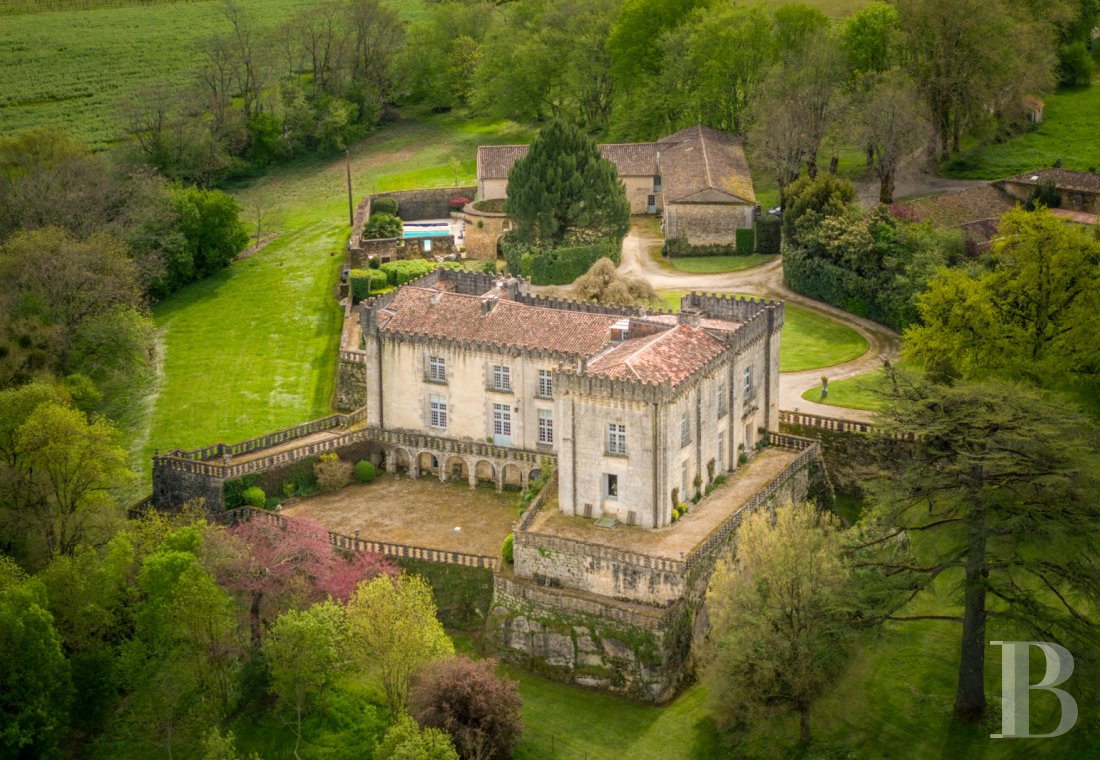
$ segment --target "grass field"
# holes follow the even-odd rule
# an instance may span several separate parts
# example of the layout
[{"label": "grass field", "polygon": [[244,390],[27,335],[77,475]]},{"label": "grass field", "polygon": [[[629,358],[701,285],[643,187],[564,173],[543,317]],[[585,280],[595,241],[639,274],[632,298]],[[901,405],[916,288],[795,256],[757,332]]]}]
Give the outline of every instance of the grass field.
[{"label": "grass field", "polygon": [[[279,235],[262,250],[213,277],[193,285],[156,307],[154,312],[159,334],[158,368],[142,391],[148,403],[135,403],[120,422],[141,477],[134,493],[148,488],[152,449],[187,448],[219,441],[232,442],[329,414],[342,312],[333,296],[348,228],[344,162],[303,161],[234,191],[248,213],[262,204]],[[459,182],[473,181],[475,147],[480,143],[526,141],[531,134],[510,122],[465,119],[455,114],[400,122],[354,147],[351,160],[356,198],[368,192],[453,184],[450,156],[465,158]]]},{"label": "grass field", "polygon": [[[856,331],[827,317],[802,307],[787,303],[785,307],[780,352],[780,372],[793,372],[832,366],[857,358],[868,350],[867,341]],[[661,291],[659,294],[663,307],[678,311],[683,292]]]},{"label": "grass field", "polygon": [[[227,31],[220,0],[202,0],[195,2],[159,3],[2,16],[0,8],[0,116],[0,137],[48,124],[62,127],[94,148],[102,148],[116,140],[125,123],[118,106],[144,89],[156,87],[178,92],[191,84],[197,60],[196,46],[207,38]],[[254,12],[261,26],[274,27],[298,11],[316,4],[316,0],[236,0],[243,10]],[[404,0],[393,5],[404,18],[416,18],[423,6],[422,0]],[[26,7],[28,0],[17,0],[16,5]],[[77,5],[55,2],[46,5]],[[106,4],[92,0],[92,5]]]},{"label": "grass field", "polygon": [[1045,99],[1045,120],[1037,129],[1014,136],[1002,142],[965,149],[962,155],[944,166],[944,173],[954,177],[978,179],[993,179],[1011,176],[1035,169],[1052,166],[1059,158],[1067,169],[1095,171],[1100,167],[1100,139],[1096,138],[1100,122],[1100,78],[1089,88],[1069,88],[1061,90]]}]

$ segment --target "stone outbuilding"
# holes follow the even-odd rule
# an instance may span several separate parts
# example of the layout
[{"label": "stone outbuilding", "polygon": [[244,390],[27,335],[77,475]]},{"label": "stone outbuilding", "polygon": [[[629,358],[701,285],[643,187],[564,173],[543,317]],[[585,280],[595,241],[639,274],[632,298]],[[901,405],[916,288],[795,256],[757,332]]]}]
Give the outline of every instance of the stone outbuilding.
[{"label": "stone outbuilding", "polygon": [[[666,238],[681,238],[694,245],[735,243],[736,229],[752,228],[756,198],[742,142],[734,136],[697,124],[654,142],[599,145],[602,155],[614,164],[624,185],[633,214],[661,214]],[[528,146],[521,145],[479,146],[477,153],[478,198],[484,200],[507,197],[508,173],[516,161],[527,154]]]}]

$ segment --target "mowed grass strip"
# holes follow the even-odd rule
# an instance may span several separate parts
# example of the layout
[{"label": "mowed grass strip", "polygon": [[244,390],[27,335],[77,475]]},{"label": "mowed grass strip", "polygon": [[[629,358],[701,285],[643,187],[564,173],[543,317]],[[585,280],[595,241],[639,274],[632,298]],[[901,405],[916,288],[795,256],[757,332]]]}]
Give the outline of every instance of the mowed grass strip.
[{"label": "mowed grass strip", "polygon": [[759,254],[748,255],[683,257],[673,257],[665,259],[670,267],[674,270],[687,273],[702,274],[728,273],[747,269],[767,263],[776,259],[777,255]]},{"label": "mowed grass strip", "polygon": [[[853,329],[817,312],[791,303],[784,303],[784,325],[781,333],[780,372],[795,372],[837,365],[859,357],[869,349],[865,338]],[[658,293],[663,307],[676,311],[680,309],[680,299],[686,293],[674,291],[662,291]]]},{"label": "mowed grass strip", "polygon": [[845,379],[829,381],[827,398],[821,398],[821,387],[817,386],[809,389],[802,394],[803,399],[817,403],[845,408],[875,411],[882,407],[884,399],[874,391],[876,381],[881,379],[881,369],[874,372]]}]

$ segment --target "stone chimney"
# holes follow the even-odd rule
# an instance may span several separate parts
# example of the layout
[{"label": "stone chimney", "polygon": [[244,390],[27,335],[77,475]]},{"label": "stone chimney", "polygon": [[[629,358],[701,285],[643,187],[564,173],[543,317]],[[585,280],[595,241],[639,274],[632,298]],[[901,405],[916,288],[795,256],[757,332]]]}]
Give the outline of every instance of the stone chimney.
[{"label": "stone chimney", "polygon": [[496,294],[482,296],[480,299],[481,315],[484,316],[488,315],[493,309],[499,300]]},{"label": "stone chimney", "polygon": [[685,325],[694,328],[699,328],[702,313],[699,309],[691,308],[682,308],[678,315],[678,324]]}]

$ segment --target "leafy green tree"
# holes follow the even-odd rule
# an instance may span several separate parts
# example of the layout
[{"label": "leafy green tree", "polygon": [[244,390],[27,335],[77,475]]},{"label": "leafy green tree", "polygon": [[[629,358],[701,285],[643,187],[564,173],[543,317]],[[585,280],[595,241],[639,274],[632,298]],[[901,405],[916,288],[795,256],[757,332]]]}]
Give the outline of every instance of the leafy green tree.
[{"label": "leafy green tree", "polygon": [[403,226],[402,220],[395,215],[384,213],[376,213],[371,216],[364,228],[363,234],[368,239],[398,238],[402,236]]},{"label": "leafy green tree", "polygon": [[401,714],[386,732],[385,736],[375,747],[373,756],[374,760],[459,760],[459,756],[446,732],[436,728],[426,728],[422,730],[412,718],[406,714]]},{"label": "leafy green tree", "polygon": [[346,624],[343,607],[330,600],[315,605],[304,611],[290,610],[281,615],[272,627],[263,643],[263,650],[272,679],[272,688],[282,703],[293,711],[295,738],[294,754],[297,759],[302,736],[302,719],[312,708],[321,703],[345,662],[346,638]]},{"label": "leafy green tree", "polygon": [[866,147],[872,166],[880,181],[879,203],[889,204],[893,202],[894,183],[898,166],[902,160],[927,142],[930,131],[915,86],[910,79],[898,70],[882,77],[878,83],[856,101],[856,110],[860,141]]},{"label": "leafy green tree", "polygon": [[382,685],[392,715],[399,715],[404,708],[411,678],[416,671],[429,662],[454,653],[453,645],[436,617],[436,610],[429,585],[420,577],[403,574],[396,578],[381,574],[361,584],[347,606],[350,658]]},{"label": "leafy green tree", "polygon": [[517,161],[510,172],[505,212],[517,223],[516,234],[519,239],[545,247],[554,247],[566,243],[583,243],[601,239],[620,241],[629,229],[630,209],[624,186],[611,162],[601,156],[594,141],[575,127],[556,121],[540,131],[525,157]]},{"label": "leafy green tree", "polygon": [[45,589],[41,583],[28,577],[10,558],[0,555],[0,716],[0,755],[13,758],[50,756],[54,753],[68,725],[68,714],[72,691],[69,667],[62,653],[59,639],[49,612]]},{"label": "leafy green tree", "polygon": [[249,235],[240,217],[241,208],[234,197],[218,190],[207,190],[190,186],[181,186],[174,189],[172,201],[180,217],[180,228],[197,277],[207,276],[227,266],[248,245]]},{"label": "leafy green tree", "polygon": [[7,539],[17,534],[27,554],[39,560],[56,552],[72,553],[83,540],[103,541],[117,512],[112,493],[132,478],[125,452],[117,445],[115,429],[103,418],[88,419],[85,414],[56,399],[49,399],[41,386],[31,385],[26,388],[0,391],[0,435],[4,461],[0,462],[0,513]]},{"label": "leafy green tree", "polygon": [[860,8],[845,20],[840,35],[840,46],[844,54],[848,70],[853,79],[869,74],[882,74],[894,66],[900,57],[901,31],[901,20],[897,10],[893,5],[876,0]]},{"label": "leafy green tree", "polygon": [[783,3],[776,8],[773,14],[775,47],[780,57],[786,59],[803,57],[807,51],[821,39],[821,34],[829,29],[830,21],[819,8],[802,3]]},{"label": "leafy green tree", "polygon": [[817,512],[811,504],[787,505],[777,509],[774,521],[766,510],[753,513],[739,526],[735,562],[721,562],[716,569],[707,594],[707,607],[711,622],[711,633],[701,648],[704,664],[704,678],[715,714],[723,724],[750,720],[755,716],[795,709],[800,718],[800,744],[808,745],[811,739],[810,705],[842,663],[851,628],[842,602],[850,570],[843,558],[837,520],[828,513]]},{"label": "leafy green tree", "polygon": [[[860,532],[854,547],[865,598],[861,606],[867,618],[893,621],[936,620],[961,624],[960,657],[954,711],[959,720],[978,721],[985,713],[985,657],[989,620],[1001,620],[1008,629],[1066,646],[1078,659],[1079,670],[1094,664],[1097,629],[1096,606],[1100,584],[1100,547],[1094,527],[1100,518],[1098,461],[1095,434],[1076,411],[1035,391],[998,381],[949,386],[910,378],[891,370],[887,375],[888,404],[879,416],[881,431],[874,440],[878,473],[865,484],[873,505],[857,526]],[[941,594],[954,587],[953,610],[905,609],[910,601]],[[909,436],[911,442],[900,449],[896,435]]]},{"label": "leafy green tree", "polygon": [[970,273],[964,270],[943,270],[917,302],[922,322],[906,331],[906,354],[952,373],[976,376],[991,372],[1011,377],[1023,377],[1045,387],[1056,387],[1067,377],[1093,377],[1100,373],[1100,335],[1092,325],[1100,307],[1100,242],[1083,227],[1065,223],[1046,211],[1030,213],[1018,208],[1003,215],[999,238],[992,247],[989,270]]},{"label": "leafy green tree", "polygon": [[[131,371],[145,360],[151,336],[151,324],[141,309],[141,292],[137,270],[122,242],[101,232],[79,240],[60,228],[46,228],[17,233],[0,248],[0,277],[6,284],[0,296],[0,330],[11,337],[17,348],[28,342],[40,346],[42,368],[60,374],[80,373],[98,381]],[[26,382],[37,364],[25,353],[17,350],[6,356],[8,382]]]},{"label": "leafy green tree", "polygon": [[856,201],[855,189],[850,182],[832,175],[823,175],[815,179],[804,177],[799,179],[788,187],[785,196],[786,204],[783,219],[783,231],[785,240],[788,245],[801,245],[806,235],[813,232],[827,216],[843,216],[852,210]]},{"label": "leafy green tree", "polygon": [[744,134],[749,126],[749,107],[762,88],[775,55],[771,21],[762,6],[756,5],[731,5],[696,9],[681,26],[665,35],[662,46],[665,63],[661,75],[672,126],[683,126],[700,122],[717,129]]}]

